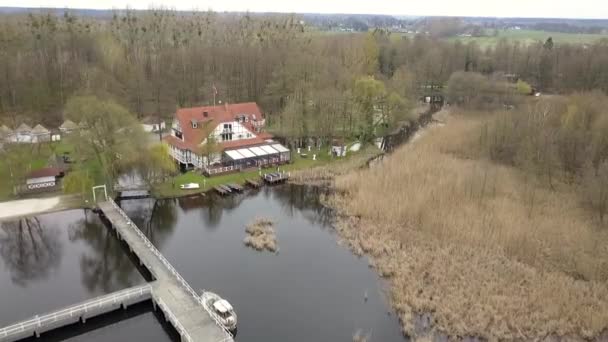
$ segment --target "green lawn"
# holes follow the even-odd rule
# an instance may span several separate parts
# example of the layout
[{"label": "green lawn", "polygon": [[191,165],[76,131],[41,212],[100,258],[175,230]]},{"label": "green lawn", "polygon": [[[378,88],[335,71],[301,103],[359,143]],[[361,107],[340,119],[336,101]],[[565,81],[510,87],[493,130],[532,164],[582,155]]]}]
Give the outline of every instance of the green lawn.
[{"label": "green lawn", "polygon": [[[207,191],[218,185],[231,183],[244,184],[247,179],[256,179],[260,178],[259,171],[243,172],[211,177],[206,177],[195,171],[191,171],[186,173],[178,175],[169,181],[158,185],[153,189],[153,195],[157,198],[165,198],[191,195]],[[292,163],[278,167],[280,171],[290,171],[304,169],[327,164],[340,159],[332,158],[326,150],[308,152],[303,149],[301,152],[309,154],[307,158],[303,158],[296,153],[292,153]],[[180,185],[188,183],[199,183],[202,188],[194,190],[184,190],[180,189]],[[261,170],[266,173],[276,171],[276,167]],[[312,155],[317,152],[317,160],[312,160]]]},{"label": "green lawn", "polygon": [[492,36],[480,37],[451,37],[446,39],[453,41],[459,40],[464,43],[475,41],[483,48],[495,46],[502,38],[512,41],[518,41],[526,45],[535,43],[539,41],[544,42],[551,36],[555,44],[573,43],[588,44],[593,43],[603,38],[608,38],[608,35],[604,34],[580,34],[542,31],[536,30],[501,30],[496,37]]}]

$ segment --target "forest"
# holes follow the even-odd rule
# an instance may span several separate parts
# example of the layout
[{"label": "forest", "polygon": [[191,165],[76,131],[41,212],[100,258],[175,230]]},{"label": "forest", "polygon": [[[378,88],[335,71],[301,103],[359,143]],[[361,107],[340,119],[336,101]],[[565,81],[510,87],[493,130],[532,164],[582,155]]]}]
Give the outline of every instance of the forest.
[{"label": "forest", "polygon": [[[218,99],[227,102],[257,101],[266,113],[268,121],[275,133],[290,138],[366,137],[408,119],[409,108],[432,88],[443,88],[454,71],[475,72],[499,81],[515,77],[546,93],[565,93],[593,90],[608,91],[608,40],[591,44],[554,44],[551,38],[532,44],[524,44],[503,39],[493,47],[482,48],[474,42],[444,41],[433,35],[403,36],[379,29],[364,33],[330,34],[310,27],[296,15],[233,14],[208,12],[180,12],[158,9],[147,11],[116,11],[110,19],[77,16],[67,11],[62,15],[38,13],[2,15],[0,24],[0,121],[13,128],[24,122],[56,127],[64,120],[66,104],[72,96],[89,95],[114,101],[138,117],[170,118],[177,107],[209,104],[213,102],[213,88],[218,89]],[[434,24],[439,34],[451,24],[447,22]],[[373,118],[382,113],[383,127]]]}]

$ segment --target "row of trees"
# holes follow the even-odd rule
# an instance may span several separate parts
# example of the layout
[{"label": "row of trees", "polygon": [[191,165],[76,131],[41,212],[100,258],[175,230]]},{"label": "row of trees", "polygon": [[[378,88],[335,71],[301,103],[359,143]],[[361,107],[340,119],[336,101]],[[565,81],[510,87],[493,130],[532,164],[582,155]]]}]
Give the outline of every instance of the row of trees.
[{"label": "row of trees", "polygon": [[[554,45],[550,40],[528,45],[504,40],[486,50],[473,43],[449,42],[426,36],[406,38],[381,30],[365,33],[332,35],[310,30],[295,16],[280,15],[220,14],[209,12],[186,13],[160,9],[143,12],[120,11],[110,19],[77,17],[67,12],[62,16],[36,14],[3,16],[0,25],[0,120],[12,126],[22,121],[40,122],[51,127],[61,124],[68,99],[74,95],[91,94],[103,99],[110,98],[137,116],[170,117],[176,107],[213,103],[214,86],[219,92],[218,99],[228,102],[256,101],[262,105],[274,129],[296,140],[311,137],[327,138],[349,135],[366,136],[376,130],[379,122],[370,118],[375,115],[382,118],[385,126],[405,119],[408,105],[424,93],[427,85],[444,86],[454,71],[477,72],[488,75],[500,72],[517,75],[542,90],[564,91],[598,89],[608,91],[608,41],[589,45]],[[371,97],[375,103],[373,115],[366,103]],[[373,91],[372,95],[361,93],[362,88]]]},{"label": "row of trees", "polygon": [[600,92],[594,92],[562,97],[556,97],[530,103],[518,109],[502,113],[482,130],[479,141],[480,145],[494,161],[519,167],[551,188],[564,181],[577,185],[584,203],[596,211],[599,220],[603,222],[608,214],[608,116],[604,110],[608,105],[608,97]]}]

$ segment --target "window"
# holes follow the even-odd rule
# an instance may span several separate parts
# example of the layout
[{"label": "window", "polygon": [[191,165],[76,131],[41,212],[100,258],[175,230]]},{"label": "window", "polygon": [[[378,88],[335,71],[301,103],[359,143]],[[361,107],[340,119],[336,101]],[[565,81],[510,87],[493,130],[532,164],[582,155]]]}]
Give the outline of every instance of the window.
[{"label": "window", "polygon": [[222,133],[221,136],[222,141],[231,141],[233,137],[233,135],[230,131],[230,133]]}]

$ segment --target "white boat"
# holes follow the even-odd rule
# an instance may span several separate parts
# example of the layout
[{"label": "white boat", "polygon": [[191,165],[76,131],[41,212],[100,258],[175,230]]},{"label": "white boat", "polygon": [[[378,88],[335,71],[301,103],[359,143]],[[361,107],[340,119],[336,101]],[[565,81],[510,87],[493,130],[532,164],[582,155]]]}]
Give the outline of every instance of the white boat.
[{"label": "white boat", "polygon": [[187,183],[185,184],[180,185],[180,186],[181,189],[186,190],[199,189],[200,187],[201,186],[197,183]]},{"label": "white boat", "polygon": [[202,303],[208,311],[215,315],[221,324],[225,326],[228,330],[233,331],[236,329],[237,323],[237,316],[233,308],[229,302],[222,298],[218,295],[212,292],[204,291],[201,297]]}]

